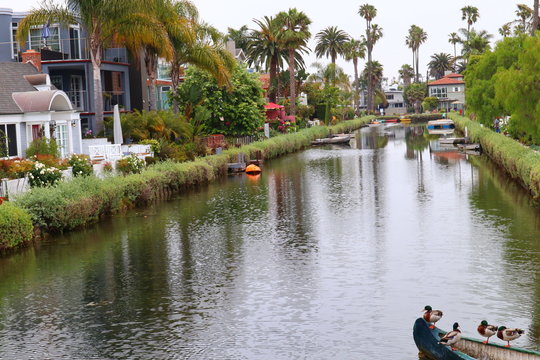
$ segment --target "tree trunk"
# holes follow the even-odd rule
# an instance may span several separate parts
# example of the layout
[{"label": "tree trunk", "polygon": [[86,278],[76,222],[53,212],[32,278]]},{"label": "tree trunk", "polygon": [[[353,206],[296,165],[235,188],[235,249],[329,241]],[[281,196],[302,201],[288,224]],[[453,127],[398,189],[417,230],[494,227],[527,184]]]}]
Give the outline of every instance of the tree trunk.
[{"label": "tree trunk", "polygon": [[177,61],[173,61],[171,65],[171,79],[172,85],[171,94],[173,111],[174,113],[178,113],[179,111],[179,107],[177,97],[176,99],[177,93],[177,89],[180,84],[181,70],[180,66],[181,64]]},{"label": "tree trunk", "polygon": [[156,93],[157,61],[157,57],[155,54],[151,54],[145,53],[145,61],[146,71],[148,79],[149,84],[148,85],[148,110],[152,111],[153,110],[157,110],[157,104],[156,106],[157,98]]},{"label": "tree trunk", "polygon": [[358,60],[355,56],[355,58],[353,58],[354,71],[355,85],[355,92],[353,100],[354,100],[354,110],[355,114],[358,114],[359,87],[358,68]]},{"label": "tree trunk", "polygon": [[278,60],[276,56],[272,56],[270,66],[270,71],[269,88],[268,97],[270,102],[277,103],[277,89],[279,85],[277,83],[276,85],[277,79],[277,74]]},{"label": "tree trunk", "polygon": [[373,113],[374,110],[373,105],[373,95],[372,74],[372,61],[371,63],[372,53],[371,55],[372,50],[369,46],[368,48],[368,75],[367,84],[368,88],[367,101],[367,107],[368,113]]},{"label": "tree trunk", "polygon": [[416,81],[417,77],[416,73],[415,58],[415,50],[413,47],[412,53],[413,57],[412,66],[414,74],[414,79],[416,83],[417,79]]},{"label": "tree trunk", "polygon": [[336,62],[337,54],[334,52],[332,52],[331,55],[331,60],[332,64],[334,64],[335,66]]},{"label": "tree trunk", "polygon": [[419,82],[419,46],[416,50],[416,78],[417,76],[416,81],[417,82]]},{"label": "tree trunk", "polygon": [[538,28],[539,22],[538,14],[539,10],[539,0],[534,0],[533,15],[533,19],[531,32],[531,36],[534,36]]},{"label": "tree trunk", "polygon": [[95,122],[95,127],[94,131],[97,134],[104,130],[103,113],[104,109],[103,104],[103,95],[101,77],[101,72],[100,68],[101,64],[101,42],[95,36],[91,36],[90,42],[91,52],[91,59],[93,71],[93,96],[94,100]]},{"label": "tree trunk", "polygon": [[296,98],[296,91],[295,68],[295,53],[294,49],[289,49],[289,58],[290,90],[290,115],[295,116],[296,114],[296,106],[295,102]]}]

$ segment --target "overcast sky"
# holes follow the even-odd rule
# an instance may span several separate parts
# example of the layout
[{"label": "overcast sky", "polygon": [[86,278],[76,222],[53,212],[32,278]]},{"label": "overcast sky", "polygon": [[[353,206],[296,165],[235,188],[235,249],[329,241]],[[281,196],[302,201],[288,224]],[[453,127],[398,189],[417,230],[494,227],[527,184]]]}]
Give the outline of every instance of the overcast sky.
[{"label": "overcast sky", "polygon": [[[312,21],[311,30],[313,36],[309,45],[312,50],[315,48],[314,37],[316,33],[329,26],[336,26],[358,39],[365,32],[365,22],[358,14],[359,6],[367,2],[375,6],[379,12],[373,22],[379,24],[383,29],[383,37],[374,47],[373,58],[383,64],[385,77],[390,79],[397,78],[399,69],[403,63],[412,63],[412,54],[405,44],[405,38],[409,28],[413,24],[420,26],[428,33],[428,39],[420,48],[420,73],[425,74],[431,54],[443,52],[453,54],[453,47],[448,41],[448,34],[466,26],[466,22],[461,20],[461,8],[468,5],[476,6],[479,10],[480,17],[474,27],[479,30],[485,30],[494,35],[492,42],[501,39],[498,30],[501,25],[517,18],[515,12],[517,3],[527,3],[531,8],[533,0],[457,0],[453,1],[411,0],[406,1],[386,0],[353,1],[349,0],[320,1],[308,0],[275,0],[271,1],[243,0],[192,0],[197,6],[203,20],[213,25],[225,33],[227,27],[238,28],[244,24],[255,29],[254,18],[259,19],[266,15],[270,16],[293,7],[306,13]],[[33,0],[0,0],[0,7],[11,8],[17,11],[24,11],[37,6],[40,2]],[[344,68],[348,74],[353,74],[352,65],[338,59],[338,64]],[[318,60],[311,54],[305,59],[309,69],[310,64]],[[323,62],[329,62],[329,59],[319,59]]]}]

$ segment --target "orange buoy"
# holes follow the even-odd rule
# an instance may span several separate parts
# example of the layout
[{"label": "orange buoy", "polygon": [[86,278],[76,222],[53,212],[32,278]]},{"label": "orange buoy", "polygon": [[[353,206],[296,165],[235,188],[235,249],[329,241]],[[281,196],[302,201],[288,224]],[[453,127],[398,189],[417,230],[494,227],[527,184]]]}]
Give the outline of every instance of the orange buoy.
[{"label": "orange buoy", "polygon": [[261,169],[259,166],[252,164],[251,164],[247,166],[245,172],[248,174],[253,175],[260,174],[262,170]]}]

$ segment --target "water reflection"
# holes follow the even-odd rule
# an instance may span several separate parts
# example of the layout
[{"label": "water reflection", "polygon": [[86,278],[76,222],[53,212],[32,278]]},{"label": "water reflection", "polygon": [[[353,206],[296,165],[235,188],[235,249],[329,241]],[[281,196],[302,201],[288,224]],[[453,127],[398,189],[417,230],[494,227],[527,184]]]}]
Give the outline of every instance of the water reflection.
[{"label": "water reflection", "polygon": [[526,328],[526,334],[515,345],[538,349],[540,341],[539,210],[527,202],[528,196],[489,164],[484,157],[466,157],[456,153],[429,151],[430,136],[415,127],[400,126],[390,129],[366,128],[356,134],[356,146],[315,148],[267,163],[260,178],[235,176],[147,209],[134,211],[78,233],[72,233],[0,261],[0,358],[150,358],[241,359],[416,358],[417,352],[411,338],[411,325],[427,303],[445,311],[441,326],[447,328],[457,320],[466,334],[473,336],[479,320]]}]

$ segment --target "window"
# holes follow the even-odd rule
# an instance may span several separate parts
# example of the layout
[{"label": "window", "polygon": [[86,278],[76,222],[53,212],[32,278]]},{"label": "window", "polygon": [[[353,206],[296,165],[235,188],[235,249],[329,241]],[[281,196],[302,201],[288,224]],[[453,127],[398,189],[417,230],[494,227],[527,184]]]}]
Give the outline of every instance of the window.
[{"label": "window", "polygon": [[12,44],[13,53],[12,57],[16,59],[17,59],[19,51],[20,51],[19,43],[16,40],[16,34],[18,26],[18,24],[16,23],[12,23]]},{"label": "window", "polygon": [[63,82],[62,75],[50,75],[50,79],[52,84],[59,90],[63,90]]},{"label": "window", "polygon": [[447,88],[445,87],[441,87],[443,88],[436,87],[438,88],[430,88],[430,95],[439,98],[447,98]]},{"label": "window", "polygon": [[74,108],[81,111],[84,109],[83,86],[83,81],[81,75],[71,75],[70,82],[70,86],[69,97],[72,104]]},{"label": "window", "polygon": [[46,39],[43,38],[43,25],[38,28],[32,28],[30,31],[30,42],[29,47],[37,51],[46,46],[54,51],[60,51],[60,47],[59,28],[56,26],[50,26],[49,29],[50,36]]},{"label": "window", "polygon": [[56,140],[60,153],[61,158],[63,158],[67,157],[68,153],[68,125],[57,125],[55,131],[55,136]]},{"label": "window", "polygon": [[163,80],[170,80],[171,78],[171,67],[169,63],[162,61],[164,60],[159,59],[158,61],[157,72],[158,73],[157,78]]},{"label": "window", "polygon": [[461,92],[460,87],[454,87],[453,91],[456,92],[460,92],[460,90]]},{"label": "window", "polygon": [[74,27],[70,27],[69,31],[70,43],[70,58],[73,59],[79,59],[80,57],[80,33],[79,29]]},{"label": "window", "polygon": [[0,124],[0,157],[14,156],[18,156],[17,148],[16,124]]},{"label": "window", "polygon": [[393,100],[394,99],[394,95],[392,94],[388,94],[390,95],[386,95],[386,99],[389,100]]}]

